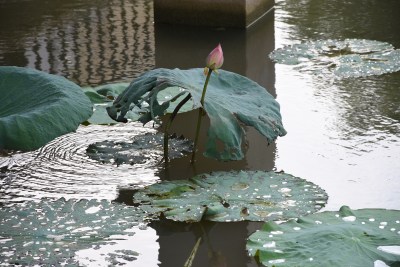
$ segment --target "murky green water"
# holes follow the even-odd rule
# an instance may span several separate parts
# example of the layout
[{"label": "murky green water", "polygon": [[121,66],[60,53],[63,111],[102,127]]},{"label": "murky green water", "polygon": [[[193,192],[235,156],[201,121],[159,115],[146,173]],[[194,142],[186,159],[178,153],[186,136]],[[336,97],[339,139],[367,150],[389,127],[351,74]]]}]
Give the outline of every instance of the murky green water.
[{"label": "murky green water", "polygon": [[[133,189],[164,179],[185,179],[199,173],[217,170],[246,169],[281,170],[312,181],[326,190],[330,198],[326,210],[335,210],[344,204],[354,208],[378,208],[400,209],[400,73],[352,79],[337,79],[301,72],[290,66],[274,64],[267,55],[276,48],[309,40],[356,38],[385,41],[400,49],[400,25],[397,12],[400,8],[399,0],[367,1],[276,0],[275,11],[246,31],[235,29],[207,29],[153,24],[152,2],[144,0],[82,1],[0,0],[0,65],[26,66],[67,77],[82,86],[131,80],[146,70],[158,67],[183,68],[202,67],[206,56],[220,41],[225,53],[224,69],[240,73],[256,81],[277,97],[288,134],[270,146],[253,130],[249,128],[249,146],[244,160],[232,163],[222,163],[200,157],[195,166],[190,166],[188,157],[173,160],[168,170],[154,163],[130,166],[101,165],[85,156],[85,149],[89,143],[106,140],[126,140],[138,131],[136,125],[120,125],[106,128],[98,126],[80,127],[76,133],[63,136],[37,151],[0,158],[0,167],[7,164],[11,170],[0,172],[0,201],[2,205],[47,197],[108,199],[130,204]],[[126,237],[116,245],[140,252],[136,260],[124,262],[129,266],[182,266],[199,235],[206,240],[200,247],[193,266],[257,266],[254,260],[246,256],[245,238],[259,227],[260,223],[213,223],[191,224],[155,222],[146,230],[137,230],[134,239]],[[81,264],[107,266],[107,252],[113,249],[104,245],[100,250],[82,250],[75,255]],[[188,137],[194,136],[194,128],[186,126],[192,124],[197,114],[192,112],[178,117],[173,130]],[[204,125],[201,133],[205,136],[208,125]],[[7,254],[0,254],[0,262],[5,258]]]}]

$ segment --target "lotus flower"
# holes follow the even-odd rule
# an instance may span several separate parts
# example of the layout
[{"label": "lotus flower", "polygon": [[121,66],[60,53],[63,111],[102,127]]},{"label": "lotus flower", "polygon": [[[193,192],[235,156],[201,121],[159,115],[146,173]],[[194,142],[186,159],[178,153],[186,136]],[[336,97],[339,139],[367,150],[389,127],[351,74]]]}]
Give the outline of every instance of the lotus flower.
[{"label": "lotus flower", "polygon": [[224,59],[223,54],[223,52],[220,44],[218,44],[218,46],[211,51],[206,60],[206,67],[212,70],[216,70],[220,68],[223,64]]}]

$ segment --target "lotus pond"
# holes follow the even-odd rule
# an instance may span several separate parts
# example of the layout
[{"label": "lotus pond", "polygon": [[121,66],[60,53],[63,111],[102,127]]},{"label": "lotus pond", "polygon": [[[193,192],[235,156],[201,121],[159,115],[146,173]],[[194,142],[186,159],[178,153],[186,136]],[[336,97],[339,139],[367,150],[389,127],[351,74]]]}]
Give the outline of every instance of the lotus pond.
[{"label": "lotus pond", "polygon": [[[207,130],[214,122],[205,118],[200,132],[199,151],[195,165],[189,163],[198,110],[179,113],[172,125],[168,165],[162,164],[162,128],[150,122],[144,127],[138,122],[98,125],[104,118],[106,103],[101,95],[94,116],[72,133],[63,135],[36,150],[28,152],[1,151],[0,159],[0,266],[24,265],[29,266],[183,266],[194,248],[196,252],[192,266],[398,266],[400,261],[400,52],[399,0],[363,1],[276,0],[275,10],[247,30],[202,28],[153,24],[153,3],[145,0],[120,1],[82,0],[62,1],[24,0],[0,1],[0,66],[27,67],[62,76],[91,92],[106,92],[105,98],[113,98],[129,83],[143,73],[158,68],[202,68],[207,54],[220,42],[226,58],[222,69],[246,76],[265,88],[279,102],[282,119],[287,134],[270,143],[256,128],[244,126],[247,136],[243,159],[224,162],[202,156],[207,148]],[[111,91],[101,86],[117,83]],[[160,116],[160,120],[165,123],[169,116]],[[360,257],[354,260],[354,247]],[[169,100],[169,95],[157,96]]]}]

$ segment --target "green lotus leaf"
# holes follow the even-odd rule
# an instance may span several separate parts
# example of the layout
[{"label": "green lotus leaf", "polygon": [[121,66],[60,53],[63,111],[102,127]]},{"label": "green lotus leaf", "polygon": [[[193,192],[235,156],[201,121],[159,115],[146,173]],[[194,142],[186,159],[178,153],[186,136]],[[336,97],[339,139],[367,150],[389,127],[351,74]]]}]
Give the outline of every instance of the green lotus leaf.
[{"label": "green lotus leaf", "polygon": [[82,91],[80,87],[64,78],[35,70],[26,68],[14,67],[0,67],[0,149],[29,150],[33,150],[40,147],[59,136],[76,130],[80,124],[91,116],[92,112],[92,104]]},{"label": "green lotus leaf", "polygon": [[147,187],[134,194],[133,199],[134,203],[147,213],[164,216],[169,219],[177,221],[196,222],[203,219],[222,222],[247,220],[251,221],[284,220],[317,211],[326,204],[327,198],[325,191],[310,182],[285,173],[258,171],[242,171],[232,172],[216,172],[209,174],[202,174],[188,180],[164,181]]},{"label": "green lotus leaf", "polygon": [[400,50],[395,50],[391,44],[372,40],[354,39],[346,39],[344,40],[331,40],[313,41],[287,46],[277,49],[270,54],[270,58],[278,63],[290,65],[298,65],[297,69],[317,74],[333,74],[338,77],[360,77],[374,75],[378,75],[400,71]]},{"label": "green lotus leaf", "polygon": [[[107,125],[118,123],[115,120],[111,119],[106,110],[106,108],[112,105],[111,101],[113,100],[122,92],[129,86],[129,83],[116,83],[112,84],[108,84],[95,87],[86,87],[82,88],[86,94],[94,104],[94,112],[92,116],[86,121],[90,124]],[[160,92],[157,96],[157,101],[161,103],[166,101],[170,101],[174,96],[182,92],[182,89],[175,87],[170,87]],[[138,121],[143,114],[143,112],[139,107],[135,107],[131,110],[124,116],[131,121]],[[183,101],[184,96],[180,96],[174,101],[169,102],[169,106],[166,111],[166,113],[172,113],[176,106],[182,99]],[[189,111],[193,109],[193,104],[191,100],[180,108],[180,113]]]},{"label": "green lotus leaf", "polygon": [[[150,160],[157,161],[161,160],[163,156],[163,134],[160,133],[156,134],[148,134],[135,136],[131,142],[120,142],[106,141],[90,144],[86,151],[89,158],[105,163],[111,163],[119,165],[122,164],[130,164],[130,165],[143,163]],[[186,153],[190,153],[192,150],[193,142],[182,137],[172,136],[169,140],[170,143],[169,148],[169,158],[172,159],[181,157]]]},{"label": "green lotus leaf", "polygon": [[[0,259],[3,264],[30,266],[51,266],[63,263],[69,266],[78,266],[73,254],[77,251],[95,246],[109,244],[125,235],[129,236],[134,234],[132,228],[136,226],[144,227],[147,216],[137,208],[104,200],[66,200],[62,198],[58,200],[43,199],[39,202],[30,201],[23,204],[16,204],[0,209],[0,255]],[[113,235],[120,235],[114,239]]]},{"label": "green lotus leaf", "polygon": [[[204,108],[210,120],[210,127],[208,131],[208,138],[205,155],[222,160],[234,160],[243,159],[242,144],[245,134],[242,124],[254,127],[270,142],[274,141],[277,137],[287,134],[282,125],[279,105],[271,95],[261,86],[243,76],[219,69],[219,75],[213,74],[208,85]],[[157,120],[157,116],[165,114],[171,103],[190,93],[194,108],[199,108],[201,96],[205,80],[203,69],[192,69],[186,70],[172,69],[155,69],[144,74],[132,82],[128,88],[116,99],[111,107],[107,108],[110,117],[118,121],[125,122],[127,112],[134,106],[141,108],[143,113],[139,120],[145,124],[151,120]],[[180,87],[180,92],[170,99],[160,103],[157,96],[161,91],[173,87]],[[217,149],[217,141],[224,143],[223,151]]]},{"label": "green lotus leaf", "polygon": [[347,266],[358,267],[373,266],[378,263],[385,264],[379,266],[399,266],[400,262],[400,210],[368,209],[352,210],[344,205],[339,212],[328,211],[307,216],[281,224],[270,222],[266,223],[261,230],[254,233],[248,239],[247,248],[251,255],[256,256],[264,266],[294,266],[315,267],[323,266],[338,267]]},{"label": "green lotus leaf", "polygon": [[[108,115],[106,109],[108,107],[111,105],[113,100],[123,91],[129,86],[129,83],[120,82],[122,83],[117,83],[102,85],[95,87],[84,87],[82,88],[84,92],[89,98],[94,105],[93,112],[92,116],[87,120],[86,124],[111,125],[117,123],[112,119]],[[129,113],[130,119],[135,120],[139,118],[136,114]]]},{"label": "green lotus leaf", "polygon": [[107,84],[98,86],[96,87],[84,87],[82,88],[85,93],[90,99],[93,103],[102,103],[114,100],[115,98],[129,86],[129,83],[124,82],[120,82],[120,83]]}]

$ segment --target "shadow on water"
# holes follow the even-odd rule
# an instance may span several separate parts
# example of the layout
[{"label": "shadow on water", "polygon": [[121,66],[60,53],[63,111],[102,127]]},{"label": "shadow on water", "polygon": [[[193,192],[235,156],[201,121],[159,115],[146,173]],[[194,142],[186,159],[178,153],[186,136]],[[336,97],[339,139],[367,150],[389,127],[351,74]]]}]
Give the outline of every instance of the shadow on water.
[{"label": "shadow on water", "polygon": [[253,259],[247,256],[245,242],[242,241],[247,239],[248,235],[261,227],[262,223],[237,222],[233,223],[226,223],[204,222],[188,224],[184,223],[172,223],[169,221],[153,222],[151,225],[157,232],[160,248],[159,261],[161,262],[160,266],[182,266],[193,248],[197,240],[201,237],[201,242],[192,266],[204,266],[217,267],[230,266],[234,267],[249,266],[259,266]]}]

